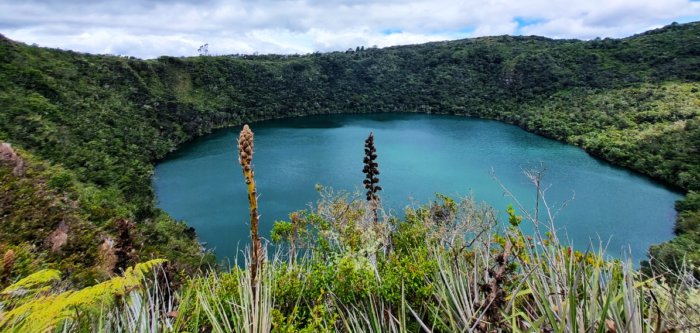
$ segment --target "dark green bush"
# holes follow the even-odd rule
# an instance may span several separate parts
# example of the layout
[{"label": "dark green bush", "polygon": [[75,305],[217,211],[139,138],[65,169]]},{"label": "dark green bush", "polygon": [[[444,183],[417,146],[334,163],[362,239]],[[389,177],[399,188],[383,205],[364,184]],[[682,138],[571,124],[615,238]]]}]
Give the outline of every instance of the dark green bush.
[{"label": "dark green bush", "polygon": [[71,186],[73,180],[72,176],[68,173],[64,172],[54,175],[50,178],[48,183],[51,188],[61,190],[65,189]]}]

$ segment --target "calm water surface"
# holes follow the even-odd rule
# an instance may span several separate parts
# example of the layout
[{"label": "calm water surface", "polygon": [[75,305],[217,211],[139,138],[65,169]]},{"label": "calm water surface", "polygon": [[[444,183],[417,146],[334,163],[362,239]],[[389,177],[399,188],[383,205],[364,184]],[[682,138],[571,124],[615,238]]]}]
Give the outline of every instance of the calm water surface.
[{"label": "calm water surface", "polygon": [[[534,187],[529,185],[520,168],[546,163],[547,169],[543,183],[552,187],[546,192],[549,204],[559,206],[575,194],[575,199],[556,217],[556,223],[577,249],[584,250],[591,241],[597,246],[602,240],[612,255],[630,251],[635,261],[642,259],[648,246],[671,239],[675,216],[674,201],[683,197],[681,193],[647,177],[609,164],[586,154],[582,149],[529,133],[515,126],[494,121],[455,116],[412,114],[367,114],[361,115],[328,115],[267,121],[250,124],[255,136],[254,168],[259,194],[260,236],[268,238],[274,221],[287,219],[289,212],[305,208],[319,198],[314,185],[319,184],[337,189],[353,190],[363,181],[362,164],[364,141],[371,131],[375,136],[384,204],[399,210],[411,203],[410,198],[426,203],[437,193],[463,197],[472,191],[477,201],[485,201],[502,212],[512,202],[488,173],[492,168],[501,182],[529,208],[534,208]],[[237,161],[237,139],[241,126],[217,131],[189,142],[157,164],[154,185],[160,207],[179,220],[184,220],[196,229],[200,240],[215,250],[219,258],[230,257],[247,244],[249,215],[244,177]],[[532,227],[524,222],[525,230]]]}]

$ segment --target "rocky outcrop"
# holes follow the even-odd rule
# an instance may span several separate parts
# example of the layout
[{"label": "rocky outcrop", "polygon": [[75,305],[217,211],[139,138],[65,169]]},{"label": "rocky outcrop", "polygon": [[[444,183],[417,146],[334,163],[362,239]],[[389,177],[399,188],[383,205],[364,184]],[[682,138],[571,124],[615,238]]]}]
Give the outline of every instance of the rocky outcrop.
[{"label": "rocky outcrop", "polygon": [[67,224],[66,224],[65,220],[62,220],[59,225],[57,229],[52,232],[47,239],[48,242],[51,246],[51,250],[55,252],[60,251],[62,246],[67,243],[69,229]]},{"label": "rocky outcrop", "polygon": [[11,147],[10,143],[0,143],[0,164],[10,167],[12,170],[12,174],[16,176],[22,176],[26,168],[26,164],[15,152]]}]

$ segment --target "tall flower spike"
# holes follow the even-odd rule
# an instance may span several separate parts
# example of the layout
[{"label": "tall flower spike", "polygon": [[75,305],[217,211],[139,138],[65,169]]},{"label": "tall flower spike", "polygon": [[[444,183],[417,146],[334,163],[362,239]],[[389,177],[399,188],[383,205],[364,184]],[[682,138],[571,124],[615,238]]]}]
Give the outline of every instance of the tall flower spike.
[{"label": "tall flower spike", "polygon": [[375,161],[377,158],[376,149],[374,146],[373,137],[373,133],[370,133],[369,137],[365,141],[365,156],[363,160],[364,164],[363,172],[367,178],[363,181],[364,187],[369,190],[366,193],[368,201],[379,198],[376,192],[382,190],[381,187],[375,184],[379,183],[379,178],[375,177],[381,173],[377,170],[378,165]]},{"label": "tall flower spike", "polygon": [[363,160],[364,164],[363,171],[367,178],[363,180],[364,188],[369,190],[366,193],[366,200],[372,202],[372,208],[374,215],[374,220],[376,224],[378,220],[377,210],[378,210],[377,203],[379,196],[375,193],[383,189],[375,184],[379,184],[379,178],[375,177],[380,174],[377,169],[378,165],[375,161],[377,158],[376,149],[373,140],[374,140],[373,133],[370,133],[369,137],[365,141],[365,156]]},{"label": "tall flower spike", "polygon": [[258,269],[262,255],[258,233],[259,217],[257,213],[257,194],[254,179],[254,171],[252,166],[253,146],[253,133],[246,124],[240,134],[238,142],[239,162],[242,167],[246,182],[248,191],[248,198],[250,207],[251,231],[251,262],[250,266],[251,282],[253,293],[255,296],[258,283]]}]

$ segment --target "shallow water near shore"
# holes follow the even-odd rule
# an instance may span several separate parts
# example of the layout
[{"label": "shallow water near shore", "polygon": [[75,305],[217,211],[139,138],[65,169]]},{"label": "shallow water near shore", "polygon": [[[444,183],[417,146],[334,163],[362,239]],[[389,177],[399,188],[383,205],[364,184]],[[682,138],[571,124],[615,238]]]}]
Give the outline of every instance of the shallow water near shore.
[{"label": "shallow water near shore", "polygon": [[[379,165],[383,205],[394,209],[401,217],[404,206],[428,202],[437,193],[455,197],[473,194],[477,201],[484,201],[503,213],[508,205],[514,203],[489,173],[492,169],[497,177],[531,212],[535,205],[535,189],[521,172],[523,168],[547,165],[543,185],[548,187],[546,201],[556,210],[575,194],[575,198],[555,218],[560,238],[568,238],[576,249],[583,251],[592,243],[594,250],[603,242],[611,256],[631,253],[634,263],[644,259],[648,246],[673,239],[674,201],[682,198],[683,193],[658,181],[590,156],[580,148],[529,133],[515,126],[495,121],[458,116],[392,113],[388,114],[356,114],[324,115],[264,121],[250,124],[255,136],[254,168],[259,197],[260,235],[268,240],[275,220],[288,220],[288,213],[305,208],[320,198],[316,190],[316,184],[339,190],[355,191],[365,177],[362,173],[363,145],[370,132],[374,133]],[[232,257],[246,246],[249,238],[249,212],[245,182],[237,157],[237,139],[242,126],[219,130],[186,143],[157,164],[154,184],[159,206],[178,220],[184,220],[197,231],[200,241],[207,243],[206,247],[215,250],[219,258]],[[521,224],[526,233],[533,229],[527,220]]]}]

